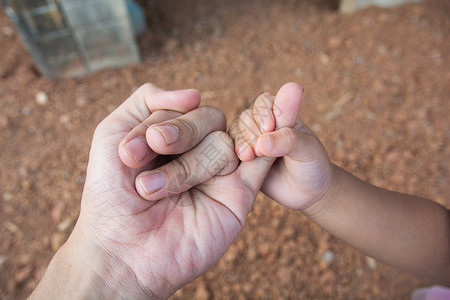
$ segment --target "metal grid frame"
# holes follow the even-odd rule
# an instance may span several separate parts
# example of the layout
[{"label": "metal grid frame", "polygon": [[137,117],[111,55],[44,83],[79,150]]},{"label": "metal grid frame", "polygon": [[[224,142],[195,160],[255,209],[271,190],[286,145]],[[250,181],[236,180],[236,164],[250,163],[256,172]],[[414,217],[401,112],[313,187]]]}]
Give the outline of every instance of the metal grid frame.
[{"label": "metal grid frame", "polygon": [[40,72],[49,77],[78,77],[108,67],[116,67],[140,61],[140,57],[125,0],[7,0],[3,0],[6,12],[15,25]]}]

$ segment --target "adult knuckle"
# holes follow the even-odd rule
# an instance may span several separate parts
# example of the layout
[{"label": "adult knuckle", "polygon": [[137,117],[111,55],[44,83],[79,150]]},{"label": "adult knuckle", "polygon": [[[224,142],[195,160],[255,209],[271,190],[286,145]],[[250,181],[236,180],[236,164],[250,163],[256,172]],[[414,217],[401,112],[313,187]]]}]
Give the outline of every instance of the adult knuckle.
[{"label": "adult knuckle", "polygon": [[189,136],[191,141],[197,141],[200,137],[200,130],[196,124],[195,122],[188,120],[180,119],[178,120],[182,128],[182,131],[185,130]]},{"label": "adult knuckle", "polygon": [[108,119],[104,119],[97,125],[94,131],[94,132],[93,136],[96,137],[102,136],[108,127]]},{"label": "adult knuckle", "polygon": [[202,111],[203,112],[213,116],[213,118],[223,122],[225,121],[225,116],[223,112],[219,109],[215,107],[207,105],[199,107]]},{"label": "adult knuckle", "polygon": [[295,130],[291,128],[284,128],[284,131],[283,129],[282,134],[286,143],[290,145],[294,144],[297,140],[297,134]]},{"label": "adult knuckle", "polygon": [[144,83],[139,89],[139,90],[144,92],[153,90],[156,87],[153,84],[149,83]]},{"label": "adult knuckle", "polygon": [[148,118],[145,122],[147,124],[147,128],[156,123],[155,122],[154,119],[161,120],[166,120],[175,119],[181,116],[182,116],[182,114],[178,112],[169,110],[158,110],[152,113],[152,119]]},{"label": "adult knuckle", "polygon": [[192,169],[190,163],[182,156],[177,159],[173,161],[173,165],[176,176],[179,180],[181,184],[186,184],[188,181],[192,176]]},{"label": "adult knuckle", "polygon": [[222,131],[215,131],[210,134],[211,142],[213,142],[217,144],[224,150],[224,154],[228,157],[230,157],[230,155],[235,153],[234,150],[234,141],[232,137],[228,134]]},{"label": "adult knuckle", "polygon": [[230,145],[232,146],[234,142],[231,136],[224,132],[220,131],[217,133],[221,139],[226,145]]},{"label": "adult knuckle", "polygon": [[221,142],[226,145],[232,144],[233,142],[232,138],[226,133],[222,131],[215,131],[210,134],[210,135],[216,140]]},{"label": "adult knuckle", "polygon": [[144,97],[147,96],[151,96],[149,95],[155,94],[164,90],[160,88],[153,84],[149,83],[145,83],[139,87],[136,91],[135,93],[136,93]]}]

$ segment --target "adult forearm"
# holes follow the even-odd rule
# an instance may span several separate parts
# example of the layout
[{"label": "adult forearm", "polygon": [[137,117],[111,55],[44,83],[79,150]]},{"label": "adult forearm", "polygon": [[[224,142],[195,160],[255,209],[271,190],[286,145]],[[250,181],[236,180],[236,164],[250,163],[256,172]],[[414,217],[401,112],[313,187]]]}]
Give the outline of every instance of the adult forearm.
[{"label": "adult forearm", "polygon": [[334,182],[328,194],[321,200],[303,211],[315,222],[334,235],[367,254],[381,261],[422,277],[448,284],[450,283],[450,221],[449,212],[443,207],[429,200],[414,196],[397,193],[375,187],[357,178],[340,168],[335,166],[335,173]]}]

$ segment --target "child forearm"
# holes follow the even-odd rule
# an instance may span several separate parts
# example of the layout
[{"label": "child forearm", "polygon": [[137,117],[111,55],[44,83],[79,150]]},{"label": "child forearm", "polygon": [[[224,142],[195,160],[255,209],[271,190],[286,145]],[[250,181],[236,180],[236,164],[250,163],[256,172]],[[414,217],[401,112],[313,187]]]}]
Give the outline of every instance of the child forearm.
[{"label": "child forearm", "polygon": [[449,211],[440,205],[429,200],[414,196],[397,193],[375,187],[353,176],[335,165],[335,172],[334,183],[325,197],[303,211],[307,215],[314,221],[332,234],[372,257],[391,265],[425,278],[446,284],[450,284],[450,216]]}]

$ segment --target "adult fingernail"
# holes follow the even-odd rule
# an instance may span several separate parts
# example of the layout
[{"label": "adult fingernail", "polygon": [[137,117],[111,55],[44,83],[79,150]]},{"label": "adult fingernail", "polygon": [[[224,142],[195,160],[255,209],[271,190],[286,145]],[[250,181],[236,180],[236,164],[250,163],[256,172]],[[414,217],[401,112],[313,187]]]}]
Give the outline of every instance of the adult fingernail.
[{"label": "adult fingernail", "polygon": [[154,172],[148,173],[147,174],[139,176],[138,179],[141,186],[147,196],[152,194],[156,192],[162,188],[165,184],[166,183],[166,179],[164,174],[158,171]]},{"label": "adult fingernail", "polygon": [[155,126],[154,128],[158,130],[163,135],[166,145],[170,145],[178,141],[180,137],[179,130],[176,126],[170,124],[166,124],[166,125]]},{"label": "adult fingernail", "polygon": [[273,138],[269,135],[262,135],[259,139],[259,145],[260,149],[263,149],[267,154],[267,152],[271,152],[273,149]]},{"label": "adult fingernail", "polygon": [[123,147],[127,153],[131,156],[136,163],[140,162],[146,157],[149,152],[148,151],[149,149],[146,142],[143,138],[137,137],[135,137],[123,145]]}]

